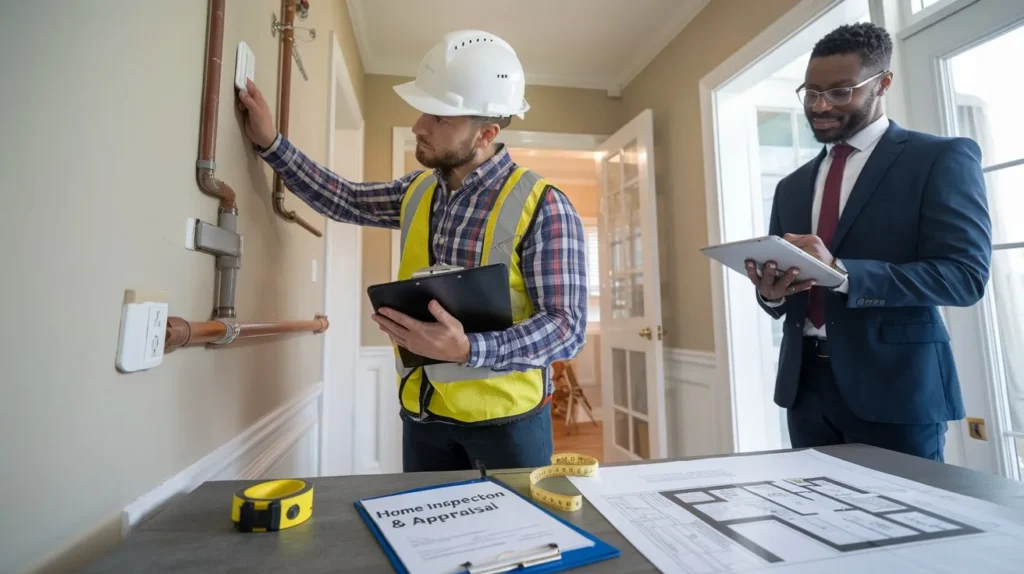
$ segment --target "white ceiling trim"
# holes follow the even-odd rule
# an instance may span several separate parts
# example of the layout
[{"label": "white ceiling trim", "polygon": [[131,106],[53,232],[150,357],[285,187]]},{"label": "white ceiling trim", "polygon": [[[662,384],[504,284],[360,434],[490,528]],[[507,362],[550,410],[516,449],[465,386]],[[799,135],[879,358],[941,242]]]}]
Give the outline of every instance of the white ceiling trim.
[{"label": "white ceiling trim", "polygon": [[630,67],[623,71],[615,85],[609,86],[610,96],[614,92],[619,92],[631,83],[685,28],[708,4],[710,0],[690,3],[690,9],[679,13],[675,19],[667,22],[665,26],[649,37],[649,41],[639,50]]},{"label": "white ceiling trim", "polygon": [[[636,51],[636,55],[625,70],[609,70],[609,75],[605,77],[575,77],[561,74],[555,75],[533,74],[527,73],[527,81],[528,85],[605,90],[609,96],[618,97],[623,89],[631,82],[660,54],[708,4],[711,0],[699,0],[688,4],[689,9],[682,11],[674,18],[666,22],[663,27],[648,36],[648,41]],[[367,36],[368,27],[365,14],[359,1],[346,0],[357,45],[365,73],[415,77],[419,63],[414,64],[382,60],[375,56],[371,47],[372,43]]]},{"label": "white ceiling trim", "polygon": [[362,64],[364,69],[364,73],[377,73],[370,70],[373,59],[370,47],[370,42],[366,35],[366,31],[368,27],[365,20],[365,15],[359,3],[352,0],[346,0],[347,6]]}]

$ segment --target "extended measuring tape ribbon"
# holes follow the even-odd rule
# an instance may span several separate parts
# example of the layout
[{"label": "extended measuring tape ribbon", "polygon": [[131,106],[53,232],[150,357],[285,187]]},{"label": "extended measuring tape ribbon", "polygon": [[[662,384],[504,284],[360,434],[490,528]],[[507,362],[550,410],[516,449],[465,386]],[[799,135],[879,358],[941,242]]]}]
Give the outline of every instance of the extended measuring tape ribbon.
[{"label": "extended measuring tape ribbon", "polygon": [[551,465],[535,469],[530,475],[530,489],[531,497],[536,501],[562,511],[570,512],[578,510],[582,507],[582,495],[564,495],[551,492],[538,486],[539,482],[547,478],[558,476],[596,477],[599,463],[597,459],[589,456],[573,453],[565,453],[552,456]]},{"label": "extended measuring tape ribbon", "polygon": [[262,532],[283,530],[300,524],[311,517],[313,509],[313,485],[306,481],[294,479],[287,479],[264,482],[238,490],[234,495],[231,516],[236,528],[243,532]]}]

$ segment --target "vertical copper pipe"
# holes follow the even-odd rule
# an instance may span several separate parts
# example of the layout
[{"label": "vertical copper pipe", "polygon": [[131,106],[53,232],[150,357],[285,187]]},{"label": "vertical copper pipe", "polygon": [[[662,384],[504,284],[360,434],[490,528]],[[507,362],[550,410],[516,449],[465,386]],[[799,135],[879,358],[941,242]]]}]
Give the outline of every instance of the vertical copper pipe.
[{"label": "vertical copper pipe", "polygon": [[221,200],[221,209],[232,210],[236,208],[236,195],[232,188],[215,177],[216,163],[216,150],[223,43],[225,0],[210,0],[206,61],[199,155],[197,163],[197,182],[202,191]]},{"label": "vertical copper pipe", "polygon": [[[282,0],[282,22],[284,26],[281,32],[281,48],[279,52],[279,67],[278,108],[277,113],[279,133],[284,137],[288,136],[289,128],[291,75],[294,41],[294,31],[293,27],[296,9],[296,0]],[[274,211],[285,220],[296,223],[317,237],[322,237],[322,232],[314,227],[295,212],[287,210],[285,206],[285,192],[282,178],[275,173],[272,194]]]},{"label": "vertical copper pipe", "polygon": [[[234,295],[240,258],[220,256],[216,260],[220,278],[218,304],[215,315],[219,320],[191,322],[179,317],[168,317],[165,335],[165,353],[180,347],[207,344],[228,345],[238,339],[307,331],[322,333],[330,326],[326,316],[318,315],[311,321],[255,322],[240,322],[235,320]],[[207,52],[202,109],[199,157],[197,161],[197,180],[202,191],[221,199],[217,226],[234,233],[236,227],[237,209],[235,191],[215,177],[215,163],[224,25],[225,0],[210,0]],[[291,13],[294,20],[294,0],[292,0]],[[284,31],[292,38],[292,30]],[[290,78],[290,65],[287,70]]]}]

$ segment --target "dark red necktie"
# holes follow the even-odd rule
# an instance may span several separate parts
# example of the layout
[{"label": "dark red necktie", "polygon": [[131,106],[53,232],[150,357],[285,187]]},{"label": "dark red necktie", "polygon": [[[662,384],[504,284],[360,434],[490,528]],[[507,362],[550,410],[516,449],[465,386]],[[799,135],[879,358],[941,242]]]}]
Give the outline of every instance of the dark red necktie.
[{"label": "dark red necktie", "polygon": [[[840,199],[844,168],[848,157],[855,149],[847,144],[838,144],[831,149],[832,160],[829,171],[826,177],[816,233],[821,239],[826,248],[830,247],[833,238],[838,224]],[[820,328],[825,324],[826,310],[826,297],[822,287],[813,287],[809,294],[808,316],[815,328]]]}]

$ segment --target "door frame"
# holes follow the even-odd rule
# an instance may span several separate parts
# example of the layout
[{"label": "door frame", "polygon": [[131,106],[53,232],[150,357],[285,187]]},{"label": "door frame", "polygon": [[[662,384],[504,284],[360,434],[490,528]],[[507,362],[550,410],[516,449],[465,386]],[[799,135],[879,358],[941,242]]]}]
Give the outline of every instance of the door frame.
[{"label": "door frame", "polygon": [[[351,475],[355,468],[353,440],[356,435],[354,406],[356,401],[360,344],[361,287],[362,251],[361,247],[362,227],[337,222],[327,219],[323,244],[323,294],[326,314],[332,319],[332,327],[325,332],[321,345],[322,358],[321,377],[324,382],[320,403],[318,475]],[[335,161],[336,136],[339,131],[347,132],[346,140],[355,144],[356,154],[348,178],[362,182],[364,169],[365,125],[363,113],[335,32],[329,34],[330,56],[328,94],[328,120],[326,128],[327,150],[326,166],[333,171],[337,168]],[[335,254],[354,257],[348,269],[340,269],[331,261]]]},{"label": "door frame", "polygon": [[[751,69],[827,11],[841,4],[845,0],[801,0],[798,4],[699,81],[706,207],[709,245],[723,243],[724,227],[723,200],[720,183],[722,179],[718,149],[718,122],[715,102],[717,92],[742,73]],[[729,271],[715,261],[708,261],[711,268],[711,286],[714,327],[716,370],[715,407],[717,423],[718,444],[728,453],[746,450],[746,445],[741,445],[741,434],[736,420],[741,416],[764,419],[763,413],[752,412],[753,406],[739,404],[738,398],[741,393],[735,392],[734,374],[737,370],[733,365],[737,359],[730,322],[726,275]],[[749,299],[755,300],[752,290]]]},{"label": "door frame", "polygon": [[[608,135],[526,131],[520,130],[502,130],[496,140],[510,147],[525,147],[543,149],[585,151],[598,151],[599,146],[607,139]],[[395,180],[406,175],[405,162],[405,152],[415,150],[416,140],[411,127],[399,126],[392,129],[392,176]],[[400,257],[400,231],[394,230],[391,234],[391,281],[397,280]]]},{"label": "door frame", "polygon": [[[724,241],[725,215],[722,208],[724,201],[721,187],[723,176],[718,149],[719,129],[716,107],[716,94],[740,75],[770,62],[779,56],[776,51],[788,41],[795,38],[828,12],[840,6],[846,0],[801,0],[791,9],[705,76],[699,82],[708,237],[708,244],[718,244]],[[736,311],[730,309],[727,270],[715,261],[709,261],[711,272],[711,287],[715,348],[716,372],[714,393],[717,424],[718,442],[724,453],[766,449],[771,445],[764,440],[771,428],[778,428],[780,423],[771,420],[762,400],[772,400],[760,387],[756,395],[737,392],[737,378],[742,376],[736,362],[742,359],[736,349],[730,315]],[[896,0],[867,0],[872,21],[883,25],[896,19],[897,6],[892,3]],[[895,84],[887,99],[886,112],[897,121],[902,121],[906,107],[903,87]],[[741,416],[746,420],[759,420],[766,431],[758,438],[752,433],[742,433],[737,423]],[[899,71],[899,47],[894,50],[894,65]],[[747,349],[760,357],[766,351],[756,344],[756,350]],[[758,401],[744,401],[749,396],[757,396]],[[754,293],[751,289],[750,302],[754,305]]]}]

